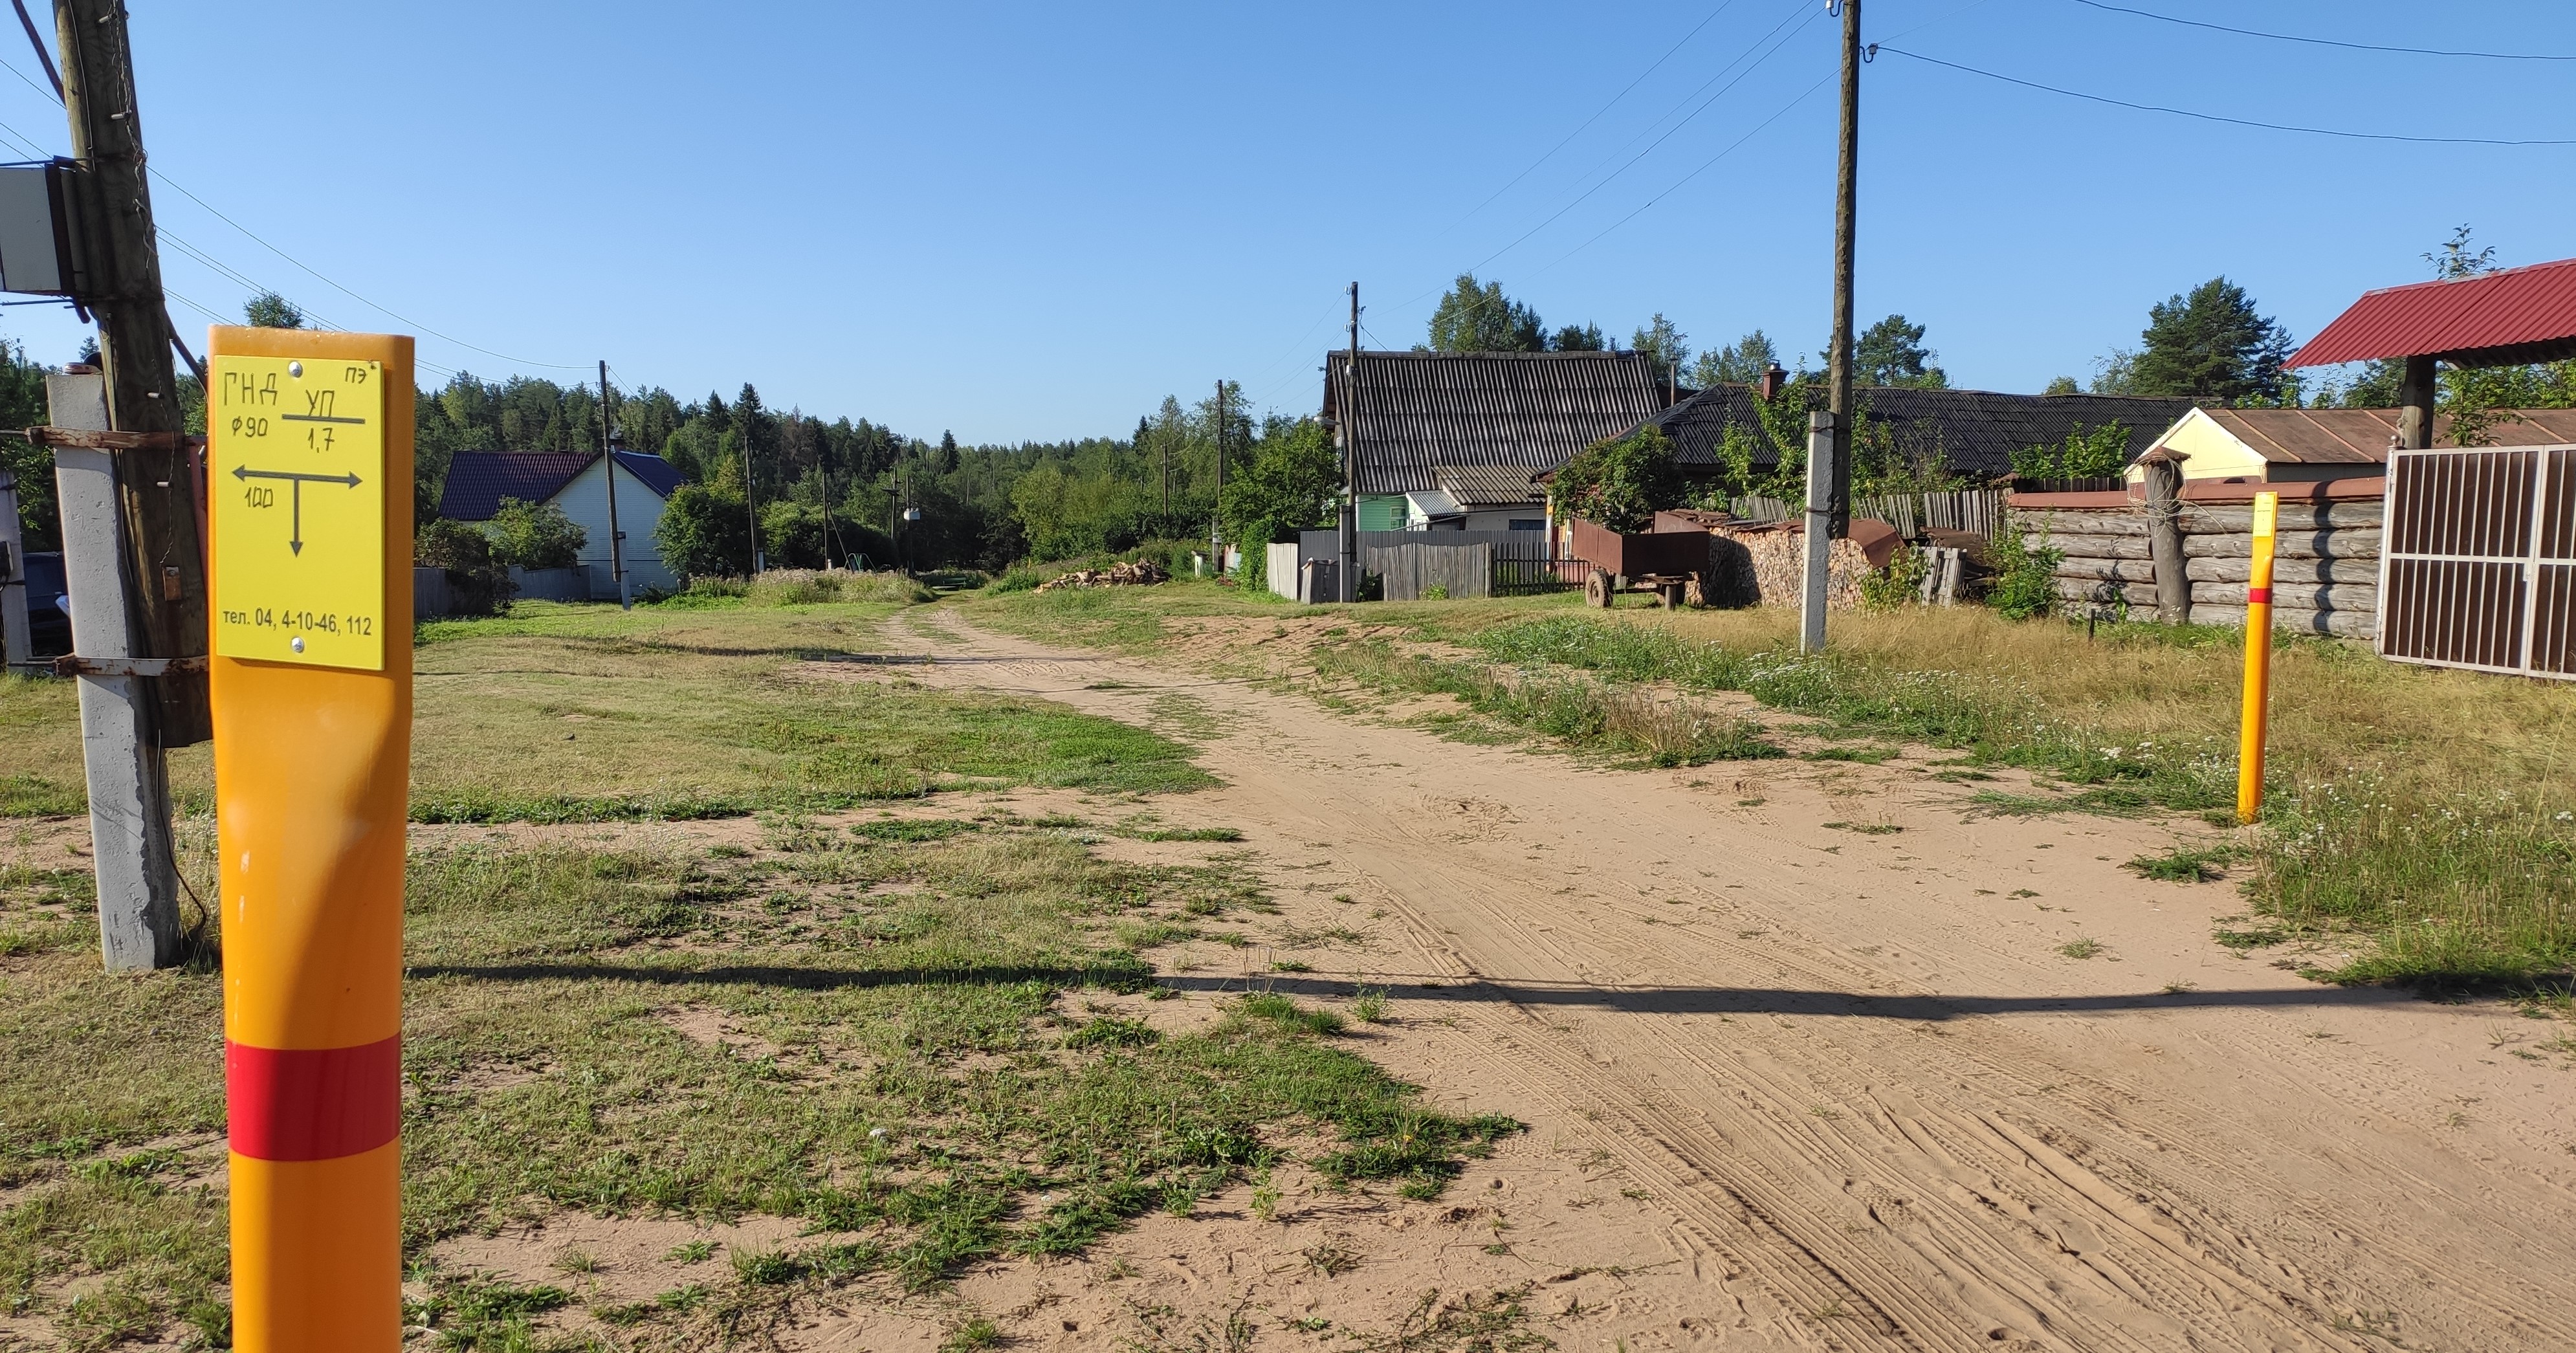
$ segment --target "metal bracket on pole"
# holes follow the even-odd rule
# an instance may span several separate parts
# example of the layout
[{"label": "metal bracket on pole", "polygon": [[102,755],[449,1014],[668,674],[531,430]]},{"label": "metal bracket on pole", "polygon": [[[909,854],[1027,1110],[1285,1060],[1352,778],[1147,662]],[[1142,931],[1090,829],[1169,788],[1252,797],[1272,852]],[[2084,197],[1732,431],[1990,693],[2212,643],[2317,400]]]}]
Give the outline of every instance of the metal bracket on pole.
[{"label": "metal bracket on pole", "polygon": [[174,672],[203,672],[207,670],[207,659],[202,656],[167,659],[113,657],[97,658],[78,655],[62,655],[51,660],[51,670],[55,676],[65,678],[88,676],[101,677],[158,677]]},{"label": "metal bracket on pole", "polygon": [[1830,529],[1837,449],[1835,419],[1829,412],[1815,411],[1810,416],[1806,511],[1804,525],[1805,556],[1801,594],[1801,654],[1820,653],[1826,646],[1826,608],[1832,540]]}]

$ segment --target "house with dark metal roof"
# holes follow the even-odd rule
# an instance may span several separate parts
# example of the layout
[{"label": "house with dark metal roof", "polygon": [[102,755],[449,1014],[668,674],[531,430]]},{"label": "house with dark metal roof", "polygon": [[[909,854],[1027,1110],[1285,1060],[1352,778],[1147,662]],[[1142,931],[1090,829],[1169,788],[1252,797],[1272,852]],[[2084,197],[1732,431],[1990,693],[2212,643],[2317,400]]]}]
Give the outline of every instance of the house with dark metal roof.
[{"label": "house with dark metal roof", "polygon": [[[2031,447],[2061,445],[2072,432],[2097,430],[2115,422],[2128,429],[2132,457],[2195,406],[2190,399],[2071,394],[2025,395],[1972,390],[1866,387],[1855,391],[1855,402],[1871,427],[1885,432],[1906,459],[1928,461],[1936,454],[1952,471],[1975,478],[1998,479],[2011,472],[2013,454]],[[1753,387],[1726,383],[1693,394],[1650,419],[1676,444],[1677,457],[1684,465],[1724,463],[1720,452],[1728,426],[1740,427],[1749,435],[1755,472],[1775,470],[1779,455],[1763,428]],[[1804,387],[1811,407],[1823,408],[1824,389],[1812,381]]]},{"label": "house with dark metal roof", "polygon": [[[437,514],[451,520],[476,523],[492,520],[503,498],[557,505],[586,535],[577,563],[586,574],[592,599],[614,599],[618,595],[610,546],[607,475],[599,452],[460,452],[452,459]],[[621,450],[614,453],[618,523],[625,540],[624,557],[629,583],[636,589],[677,589],[679,579],[663,564],[655,531],[668,498],[683,482],[679,472],[658,456]]]},{"label": "house with dark metal roof", "polygon": [[[1529,489],[1528,476],[1553,470],[1595,441],[1625,434],[1670,405],[1675,397],[1664,367],[1647,355],[1630,352],[1473,353],[1362,351],[1355,356],[1337,350],[1327,355],[1322,417],[1353,448],[1360,530],[1403,530],[1418,508],[1439,508],[1436,498],[1413,504],[1406,495],[1446,495],[1462,517],[1498,512],[1507,522],[1540,515],[1535,492],[1499,504],[1480,498],[1514,471],[1521,477],[1513,493]],[[1481,504],[1473,509],[1444,485],[1444,478]]]}]

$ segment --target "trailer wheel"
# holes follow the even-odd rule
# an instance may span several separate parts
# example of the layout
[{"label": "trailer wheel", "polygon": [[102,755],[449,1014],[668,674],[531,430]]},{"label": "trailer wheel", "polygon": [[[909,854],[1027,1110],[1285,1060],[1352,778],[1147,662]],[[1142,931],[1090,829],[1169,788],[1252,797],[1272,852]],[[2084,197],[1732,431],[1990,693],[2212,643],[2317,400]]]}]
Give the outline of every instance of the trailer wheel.
[{"label": "trailer wheel", "polygon": [[1613,605],[1613,589],[1610,577],[1604,570],[1595,568],[1588,574],[1584,587],[1584,593],[1587,605],[1607,609]]},{"label": "trailer wheel", "polygon": [[1693,573],[1686,581],[1682,590],[1682,599],[1685,605],[1692,609],[1704,609],[1708,604],[1707,592],[1703,574]]}]

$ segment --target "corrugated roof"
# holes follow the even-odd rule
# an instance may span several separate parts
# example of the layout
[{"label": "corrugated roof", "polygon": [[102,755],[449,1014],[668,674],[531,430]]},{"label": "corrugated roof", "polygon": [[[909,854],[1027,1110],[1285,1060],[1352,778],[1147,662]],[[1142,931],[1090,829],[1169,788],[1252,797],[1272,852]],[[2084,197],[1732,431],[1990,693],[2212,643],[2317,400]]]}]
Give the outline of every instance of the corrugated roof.
[{"label": "corrugated roof", "polygon": [[2447,357],[2472,366],[2561,359],[2576,354],[2576,258],[2464,278],[2419,283],[2369,291],[2295,354],[2288,365],[2309,366],[2420,355]]},{"label": "corrugated roof", "polygon": [[[1369,495],[1437,489],[1441,467],[1516,466],[1525,473],[1555,468],[1594,441],[1626,433],[1667,405],[1666,370],[1651,358],[1638,353],[1455,353],[1362,351],[1346,428],[1355,436],[1358,490]],[[1340,418],[1347,352],[1327,353],[1324,415],[1329,420]]]},{"label": "corrugated roof", "polygon": [[[2014,452],[2035,446],[2062,444],[2079,426],[2090,431],[2118,421],[2129,430],[2131,456],[2144,449],[2193,406],[2192,400],[2075,394],[2035,396],[1971,390],[1865,387],[1855,392],[1855,401],[1871,422],[1886,429],[1904,454],[1921,457],[1938,450],[1952,469],[1970,475],[1999,477],[2011,471]],[[1698,393],[1653,419],[1674,440],[1684,463],[1714,463],[1728,425],[1744,427],[1752,436],[1756,469],[1777,465],[1777,455],[1764,433],[1751,387],[1726,383]],[[1823,408],[1824,392],[1819,383],[1806,387],[1810,408]]]},{"label": "corrugated roof", "polygon": [[[2385,464],[2389,440],[2397,433],[2397,409],[2206,409],[2207,415],[2268,462],[2303,464]],[[2497,410],[2495,422],[2486,430],[2489,444],[2501,446],[2549,445],[2576,442],[2576,410]],[[2434,444],[2450,445],[2450,415],[2436,415]]]},{"label": "corrugated roof", "polygon": [[[442,493],[438,516],[452,520],[471,522],[490,520],[504,497],[535,503],[551,498],[599,458],[597,452],[458,452],[452,460]],[[683,480],[678,472],[659,456],[620,450],[617,463],[656,494],[666,498]]]},{"label": "corrugated roof", "polygon": [[1456,503],[1466,508],[1520,506],[1539,501],[1545,495],[1531,477],[1537,472],[1523,467],[1490,465],[1460,466],[1441,465],[1432,467],[1439,488]]}]

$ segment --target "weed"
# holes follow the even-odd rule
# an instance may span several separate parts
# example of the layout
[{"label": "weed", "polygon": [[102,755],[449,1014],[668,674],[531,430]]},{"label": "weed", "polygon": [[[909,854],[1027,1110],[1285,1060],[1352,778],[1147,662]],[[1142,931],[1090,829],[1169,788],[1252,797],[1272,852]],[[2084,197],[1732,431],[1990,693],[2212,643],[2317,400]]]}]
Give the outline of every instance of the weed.
[{"label": "weed", "polygon": [[1375,1024],[1388,1022],[1391,1018],[1389,996],[1385,989],[1362,986],[1357,989],[1351,1008],[1351,1015],[1365,1023]]},{"label": "weed", "polygon": [[1356,1253],[1345,1247],[1326,1242],[1306,1247],[1302,1252],[1311,1271],[1327,1278],[1337,1277],[1357,1267],[1359,1259]]},{"label": "weed", "polygon": [[941,1353],[976,1353],[999,1346],[1005,1340],[998,1326],[990,1318],[976,1317],[953,1327],[943,1338],[938,1346]]},{"label": "weed", "polygon": [[2059,946],[2056,951],[2064,957],[2081,960],[2097,956],[2104,951],[2104,946],[2090,937],[2083,937]]},{"label": "weed", "polygon": [[674,1247],[665,1255],[668,1260],[685,1265],[693,1265],[704,1262],[715,1254],[718,1248],[716,1242],[701,1239],[684,1242]]},{"label": "weed", "polygon": [[2225,866],[2241,858],[2245,851],[2234,844],[2198,847],[2178,846],[2160,855],[2141,855],[2126,862],[2123,867],[2145,878],[2162,881],[2192,883],[2217,881],[2225,877]]},{"label": "weed", "polygon": [[731,1265],[739,1281],[746,1286],[779,1286],[795,1281],[803,1272],[803,1265],[797,1258],[779,1250],[750,1250],[736,1249],[730,1255]]}]

